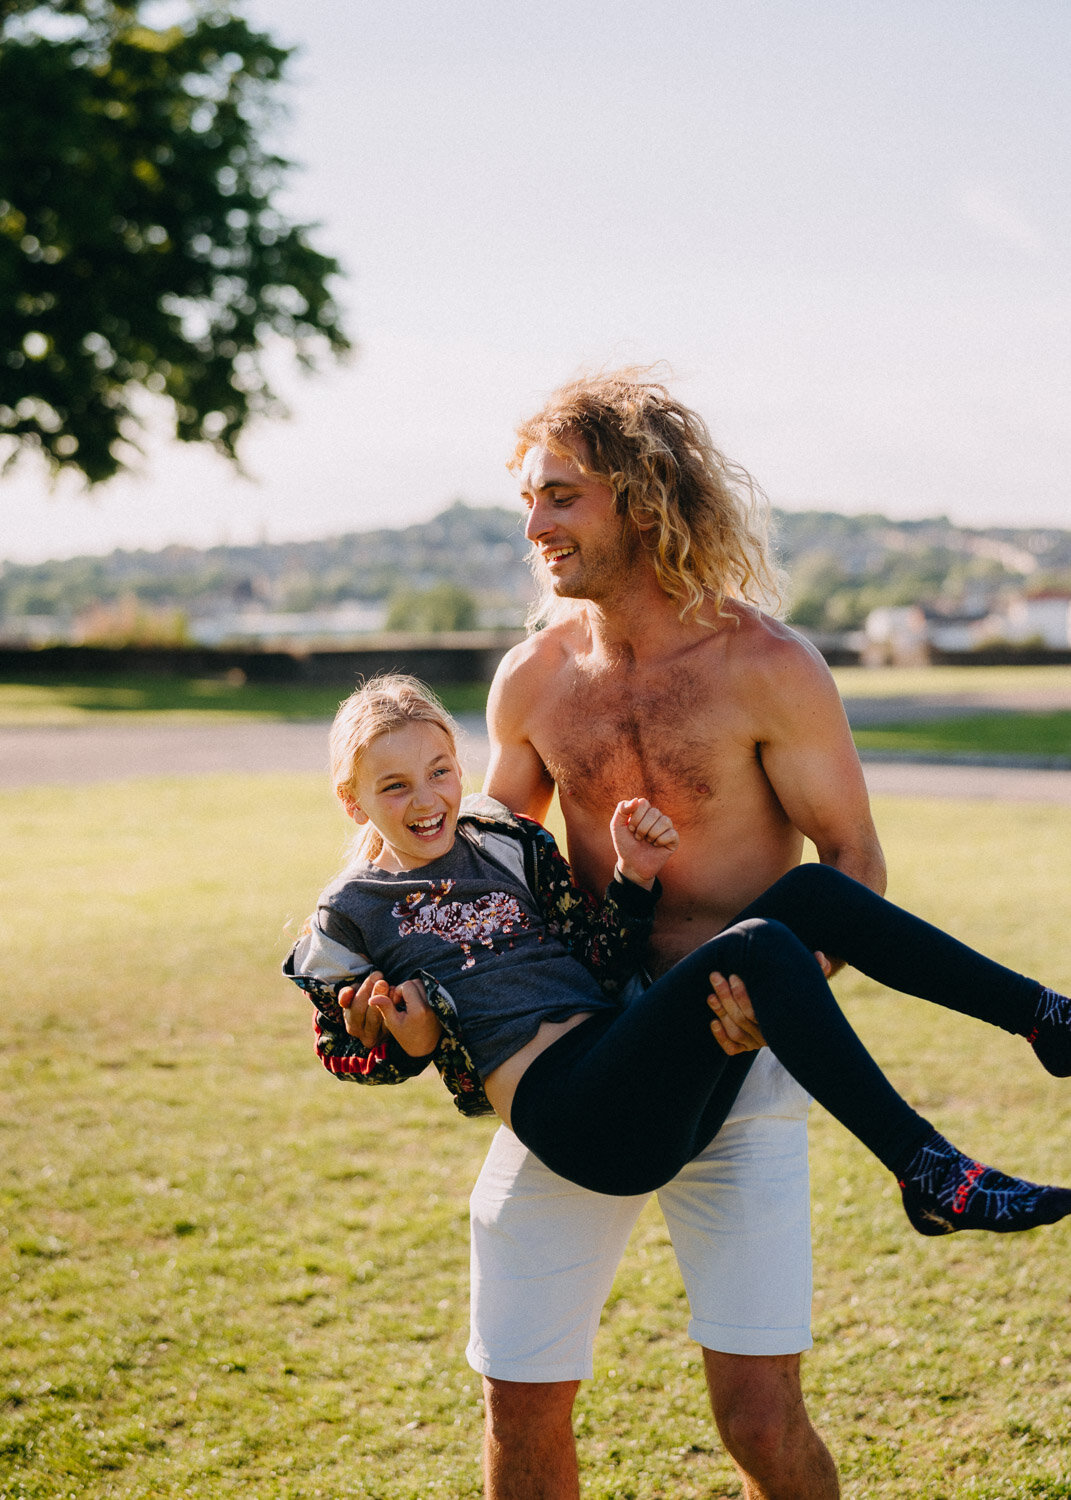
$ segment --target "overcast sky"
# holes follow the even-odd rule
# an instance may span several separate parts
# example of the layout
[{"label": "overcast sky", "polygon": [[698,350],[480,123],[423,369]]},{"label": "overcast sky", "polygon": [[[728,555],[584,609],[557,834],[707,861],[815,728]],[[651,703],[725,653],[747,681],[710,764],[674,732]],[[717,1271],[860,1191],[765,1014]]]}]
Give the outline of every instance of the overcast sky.
[{"label": "overcast sky", "polygon": [[248,0],[244,13],[280,40],[297,46],[281,150],[300,163],[285,202],[348,271],[341,294],[360,353],[349,365],[307,380],[279,367],[294,418],[250,432],[243,454],[253,480],[239,479],[222,460],[154,438],[141,471],[85,494],[26,462],[0,479],[0,556],[20,561],[137,546],[299,538],[423,520],[459,496],[475,504],[514,502],[505,464],[513,423],[577,367],[668,360],[679,394],[705,414],[722,449],[749,468],[778,506],[948,516],[967,524],[1071,524],[1071,6],[1063,0],[636,0],[475,0],[304,0]]}]

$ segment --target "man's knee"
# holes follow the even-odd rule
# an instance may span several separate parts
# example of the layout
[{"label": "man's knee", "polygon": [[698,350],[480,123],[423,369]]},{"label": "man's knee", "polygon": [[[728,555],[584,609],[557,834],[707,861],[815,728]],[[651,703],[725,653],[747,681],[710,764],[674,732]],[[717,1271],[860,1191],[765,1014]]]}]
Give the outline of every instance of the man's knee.
[{"label": "man's knee", "polygon": [[484,1478],[486,1500],[579,1500],[579,1478],[571,1424],[571,1414],[579,1381],[532,1384],[484,1378],[485,1405]]},{"label": "man's knee", "polygon": [[749,1474],[777,1473],[789,1455],[797,1455],[813,1446],[825,1451],[806,1411],[801,1388],[799,1356],[735,1356],[704,1349],[704,1361],[713,1412],[718,1429],[728,1451]]},{"label": "man's knee", "polygon": [[563,1436],[571,1442],[571,1417],[580,1381],[532,1383],[501,1380],[485,1376],[483,1382],[485,1405],[485,1422],[489,1436],[503,1445],[540,1440],[545,1437],[556,1441]]}]

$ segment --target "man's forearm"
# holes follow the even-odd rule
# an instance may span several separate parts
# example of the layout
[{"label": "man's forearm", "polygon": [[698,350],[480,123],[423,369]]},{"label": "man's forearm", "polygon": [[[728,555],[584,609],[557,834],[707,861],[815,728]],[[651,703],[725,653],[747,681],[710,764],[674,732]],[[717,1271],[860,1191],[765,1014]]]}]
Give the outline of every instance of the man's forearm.
[{"label": "man's forearm", "polygon": [[[876,837],[861,844],[844,846],[835,850],[819,850],[820,862],[831,866],[883,896],[887,885],[887,867],[881,846]],[[844,960],[834,954],[825,954],[829,977],[839,972],[844,966]]]},{"label": "man's forearm", "polygon": [[829,865],[870,888],[880,895],[884,895],[887,884],[887,870],[884,855],[877,838],[862,843],[818,850],[820,862]]}]

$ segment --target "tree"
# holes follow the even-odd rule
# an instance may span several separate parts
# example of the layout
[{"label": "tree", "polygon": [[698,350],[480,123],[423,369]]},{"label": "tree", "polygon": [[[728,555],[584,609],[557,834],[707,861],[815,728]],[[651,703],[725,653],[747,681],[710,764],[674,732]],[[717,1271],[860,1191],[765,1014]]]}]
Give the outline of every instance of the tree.
[{"label": "tree", "polygon": [[409,589],[398,590],[390,599],[385,625],[386,630],[423,631],[435,633],[472,630],[478,628],[479,614],[477,600],[467,589],[450,582],[441,582],[421,591]]},{"label": "tree", "polygon": [[251,417],[281,410],[261,365],[266,342],[286,340],[307,369],[327,350],[341,355],[349,345],[327,283],[340,272],[336,261],[311,247],[308,225],[290,225],[272,203],[290,164],[265,146],[289,53],[220,4],[194,9],[183,23],[155,30],[142,19],[152,0],[0,0],[0,435],[13,458],[28,448],[42,453],[52,471],[75,470],[93,485],[125,468],[141,426],[136,411],[143,391],[169,400],[176,434],[183,441],[206,442],[234,461],[237,441]]}]

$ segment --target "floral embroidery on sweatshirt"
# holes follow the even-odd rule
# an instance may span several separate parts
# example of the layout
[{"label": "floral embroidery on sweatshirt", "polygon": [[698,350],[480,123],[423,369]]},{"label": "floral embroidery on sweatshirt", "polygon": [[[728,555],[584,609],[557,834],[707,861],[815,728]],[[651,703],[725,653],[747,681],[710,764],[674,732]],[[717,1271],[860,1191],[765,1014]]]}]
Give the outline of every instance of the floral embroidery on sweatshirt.
[{"label": "floral embroidery on sweatshirt", "polygon": [[427,891],[413,892],[396,903],[391,914],[402,919],[398,931],[402,937],[417,933],[434,935],[449,943],[456,943],[465,955],[464,970],[473,967],[476,961],[471,949],[475,943],[493,952],[495,935],[509,936],[513,931],[531,928],[528,918],[515,898],[502,891],[492,891],[471,901],[444,901],[455,882],[444,880]]}]

